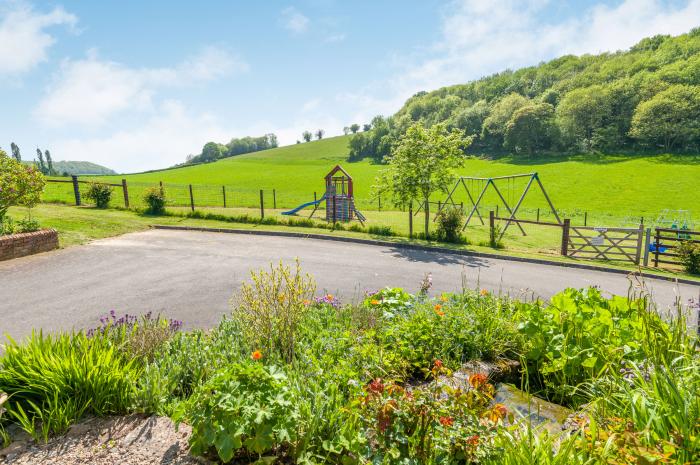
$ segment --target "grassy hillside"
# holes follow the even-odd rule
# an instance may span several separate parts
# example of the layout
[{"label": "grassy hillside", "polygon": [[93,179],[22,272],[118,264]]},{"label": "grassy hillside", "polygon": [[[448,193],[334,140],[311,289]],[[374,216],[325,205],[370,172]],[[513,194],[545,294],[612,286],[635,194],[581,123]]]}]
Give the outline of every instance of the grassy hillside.
[{"label": "grassy hillside", "polygon": [[57,173],[62,173],[66,172],[70,175],[84,175],[88,174],[93,175],[106,175],[115,174],[117,173],[113,170],[98,164],[86,161],[58,161],[53,163],[53,166]]},{"label": "grassy hillside", "polygon": [[[496,159],[469,158],[461,171],[463,175],[487,177],[529,172],[538,172],[556,207],[571,215],[586,211],[593,215],[614,217],[616,224],[628,217],[635,220],[641,215],[652,219],[663,209],[689,209],[700,223],[700,157],[675,155],[634,156],[626,155],[586,156],[522,159],[509,157]],[[248,192],[253,201],[258,189],[277,190],[278,207],[291,207],[313,198],[313,191],[323,192],[323,177],[335,164],[340,163],[353,175],[359,204],[363,209],[376,209],[376,202],[370,201],[370,189],[380,165],[364,161],[346,162],[348,137],[342,136],[304,144],[293,145],[235,157],[208,164],[126,176],[130,183],[165,183],[226,185],[229,193]],[[512,184],[504,183],[501,187],[506,197],[514,203],[524,186],[525,180]],[[522,206],[531,209],[544,206],[544,199],[536,192]],[[486,204],[495,204],[495,199],[486,197]],[[118,181],[121,176],[101,177]],[[461,194],[458,200],[466,201],[465,195]],[[384,209],[389,207],[385,198]]]}]

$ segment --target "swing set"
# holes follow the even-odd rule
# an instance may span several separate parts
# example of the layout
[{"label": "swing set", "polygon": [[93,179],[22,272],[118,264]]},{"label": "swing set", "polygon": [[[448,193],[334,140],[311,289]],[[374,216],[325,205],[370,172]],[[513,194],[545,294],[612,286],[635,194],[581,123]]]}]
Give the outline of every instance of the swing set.
[{"label": "swing set", "polygon": [[[496,193],[509,215],[498,239],[503,237],[510,224],[515,222],[523,236],[527,235],[516,216],[521,205],[532,186],[536,183],[544,196],[558,224],[563,224],[542,183],[537,173],[530,173],[486,178],[482,177],[460,177],[450,191],[446,200],[437,211],[439,212],[447,205],[457,206],[452,197],[460,186],[462,185],[472,206],[462,230],[466,229],[475,214],[483,226],[486,224],[479,210],[480,205],[490,187]],[[526,186],[515,203],[516,181],[521,178],[529,178]],[[506,183],[508,200],[502,193],[503,183]]]}]

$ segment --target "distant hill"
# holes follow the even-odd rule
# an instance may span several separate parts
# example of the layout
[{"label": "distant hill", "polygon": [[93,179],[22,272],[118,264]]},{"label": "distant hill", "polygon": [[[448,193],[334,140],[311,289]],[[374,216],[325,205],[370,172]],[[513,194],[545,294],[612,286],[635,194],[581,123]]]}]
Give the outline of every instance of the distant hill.
[{"label": "distant hill", "polygon": [[117,173],[113,170],[103,166],[87,161],[58,161],[53,163],[53,166],[57,173],[61,174],[66,173],[70,175],[116,175]]}]

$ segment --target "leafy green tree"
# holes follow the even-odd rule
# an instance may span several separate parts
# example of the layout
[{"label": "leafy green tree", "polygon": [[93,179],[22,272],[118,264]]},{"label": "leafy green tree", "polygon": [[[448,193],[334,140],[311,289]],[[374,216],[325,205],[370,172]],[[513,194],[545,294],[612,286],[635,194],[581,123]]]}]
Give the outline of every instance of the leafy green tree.
[{"label": "leafy green tree", "polygon": [[577,147],[587,151],[593,147],[591,142],[596,131],[603,128],[609,112],[609,102],[604,88],[601,84],[573,90],[565,95],[556,109],[558,124],[565,140],[569,145]]},{"label": "leafy green tree", "polygon": [[222,157],[222,151],[220,145],[214,142],[209,142],[204,145],[201,155],[201,162],[209,162],[214,161]]},{"label": "leafy green tree", "polygon": [[36,149],[38,160],[38,165],[41,172],[45,175],[47,174],[47,168],[45,163],[44,160],[42,151],[38,148]]},{"label": "leafy green tree", "polygon": [[639,104],[632,119],[630,135],[644,143],[669,150],[675,148],[683,149],[700,146],[700,86],[674,85],[656,95],[650,99]]},{"label": "leafy green tree", "polygon": [[343,131],[344,135],[348,135],[350,132],[350,128],[347,126],[346,125],[343,129]]},{"label": "leafy green tree", "polygon": [[31,166],[22,164],[19,160],[8,157],[4,151],[0,150],[0,223],[2,223],[9,208],[18,205],[32,207],[38,203],[45,184],[45,178],[38,170]]},{"label": "leafy green tree", "polygon": [[365,123],[364,125],[363,123],[363,131],[365,132],[371,130],[372,128],[371,124],[369,124]]},{"label": "leafy green tree", "polygon": [[11,142],[11,151],[13,158],[17,161],[21,162],[21,156],[19,147],[13,142]]},{"label": "leafy green tree", "polygon": [[531,155],[538,151],[545,150],[551,148],[556,139],[557,129],[554,119],[554,108],[551,104],[545,103],[536,103],[528,105],[517,110],[507,124],[504,139],[504,147],[517,153],[524,152]]},{"label": "leafy green tree", "polygon": [[322,139],[325,133],[326,132],[322,129],[318,129],[315,133],[317,139],[320,140]]},{"label": "leafy green tree", "polygon": [[415,200],[422,201],[424,205],[425,221],[425,237],[429,237],[430,212],[429,201],[431,194],[440,191],[447,192],[456,177],[455,170],[463,165],[465,156],[463,150],[471,144],[473,137],[468,137],[459,129],[447,130],[445,125],[439,123],[427,129],[419,123],[413,123],[392,150],[388,160],[388,166],[380,173],[375,191],[379,193],[389,190],[396,205],[406,205]]},{"label": "leafy green tree", "polygon": [[503,146],[506,125],[516,111],[528,104],[528,99],[516,93],[511,93],[500,100],[493,106],[489,116],[484,121],[481,134],[481,138],[486,145],[493,148],[498,149]]},{"label": "leafy green tree", "polygon": [[466,107],[456,114],[454,116],[452,120],[452,126],[462,129],[468,135],[472,135],[479,136],[484,122],[489,115],[490,111],[490,105],[484,100],[479,100],[473,105]]},{"label": "leafy green tree", "polygon": [[305,131],[302,133],[302,137],[305,142],[310,142],[313,136],[311,132],[307,131]]},{"label": "leafy green tree", "polygon": [[352,133],[355,134],[359,131],[360,127],[360,125],[356,123],[353,123],[349,128]]}]

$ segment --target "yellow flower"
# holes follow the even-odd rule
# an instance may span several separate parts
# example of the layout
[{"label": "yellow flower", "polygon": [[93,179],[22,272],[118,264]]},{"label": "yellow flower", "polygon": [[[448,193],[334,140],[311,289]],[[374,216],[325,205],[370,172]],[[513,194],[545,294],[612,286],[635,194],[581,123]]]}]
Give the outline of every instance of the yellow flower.
[{"label": "yellow flower", "polygon": [[447,302],[448,300],[448,298],[447,297],[443,295],[444,296],[441,296],[440,300],[443,302]]},{"label": "yellow flower", "polygon": [[381,302],[375,299],[373,299],[370,301],[371,305],[379,305],[380,303]]},{"label": "yellow flower", "polygon": [[333,300],[334,296],[331,294],[327,294],[326,299],[329,300]]},{"label": "yellow flower", "polygon": [[309,304],[310,306],[311,302],[309,299],[304,299],[303,302],[303,304],[308,306]]},{"label": "yellow flower", "polygon": [[482,296],[487,296],[489,294],[488,290],[484,289],[481,289],[480,294]]}]

